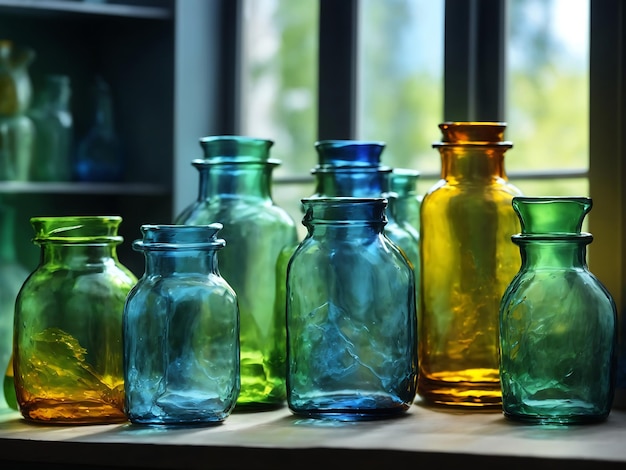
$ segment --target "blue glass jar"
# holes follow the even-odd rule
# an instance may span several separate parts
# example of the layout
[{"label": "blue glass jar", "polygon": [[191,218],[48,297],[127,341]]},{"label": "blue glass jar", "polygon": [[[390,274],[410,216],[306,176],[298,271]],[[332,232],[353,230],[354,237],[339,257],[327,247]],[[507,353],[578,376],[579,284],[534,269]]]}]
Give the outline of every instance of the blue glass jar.
[{"label": "blue glass jar", "polygon": [[199,194],[197,201],[186,208],[176,219],[175,223],[183,225],[204,225],[216,222],[223,224],[222,235],[229,243],[220,254],[220,272],[237,294],[240,313],[241,389],[237,403],[237,410],[262,410],[285,406],[285,329],[284,298],[277,300],[276,264],[283,247],[297,245],[297,232],[295,222],[284,209],[275,204],[271,194],[272,172],[281,162],[269,156],[272,141],[242,136],[209,136],[199,140],[205,157],[191,162],[200,173]]},{"label": "blue glass jar", "polygon": [[417,355],[414,272],[406,257],[384,234],[386,200],[382,198],[310,198],[302,200],[305,210],[303,222],[309,232],[290,259],[287,274],[287,399],[290,410],[296,415],[343,420],[386,418],[403,414],[410,406],[416,393]]},{"label": "blue glass jar", "polygon": [[215,237],[223,225],[217,223],[204,226],[142,225],[143,239],[134,241],[133,248],[145,254],[145,272],[128,296],[124,308],[123,326],[125,395],[125,410],[131,422],[141,424],[206,424],[222,422],[229,416],[235,405],[240,388],[239,367],[239,314],[236,294],[219,273],[217,252],[225,246],[225,240]]},{"label": "blue glass jar", "polygon": [[609,292],[589,270],[586,263],[586,246],[594,239],[590,233],[580,232],[584,217],[592,208],[592,199],[585,197],[514,197],[512,204],[521,221],[522,233],[512,236],[512,240],[520,249],[522,266],[505,291],[500,308],[500,369],[503,413],[511,419],[540,424],[570,424],[602,421],[608,416],[613,401],[616,363],[617,323],[616,306]]}]

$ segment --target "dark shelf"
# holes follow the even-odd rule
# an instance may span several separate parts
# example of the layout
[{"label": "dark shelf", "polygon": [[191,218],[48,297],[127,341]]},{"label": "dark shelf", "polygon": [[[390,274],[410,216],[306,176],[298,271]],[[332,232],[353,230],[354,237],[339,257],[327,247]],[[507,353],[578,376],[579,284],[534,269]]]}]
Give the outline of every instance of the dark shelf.
[{"label": "dark shelf", "polygon": [[0,0],[0,11],[9,11],[13,13],[24,14],[49,14],[56,13],[98,16],[106,16],[162,20],[166,20],[172,18],[172,13],[169,9],[164,7],[135,5],[114,3],[94,3],[82,1],[62,0]]}]

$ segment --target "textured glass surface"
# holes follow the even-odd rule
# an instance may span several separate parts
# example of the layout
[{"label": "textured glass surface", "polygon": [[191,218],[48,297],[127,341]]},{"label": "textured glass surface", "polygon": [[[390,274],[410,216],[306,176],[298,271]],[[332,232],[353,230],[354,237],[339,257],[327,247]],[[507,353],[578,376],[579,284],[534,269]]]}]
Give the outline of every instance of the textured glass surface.
[{"label": "textured glass surface", "polygon": [[116,248],[123,240],[116,234],[122,218],[115,216],[88,216],[82,217],[37,217],[30,220],[35,232],[34,243],[41,247],[41,261],[22,286],[16,301],[14,341],[14,375],[17,400],[21,413],[27,420],[40,422],[78,424],[118,422],[126,420],[123,408],[124,392],[122,350],[122,315],[126,296],[136,281],[135,275],[118,262]]},{"label": "textured glass surface", "polygon": [[309,233],[300,244],[290,261],[287,276],[287,341],[288,347],[287,390],[288,404],[292,412],[299,415],[347,420],[383,418],[401,414],[409,408],[415,396],[417,361],[414,274],[411,266],[393,243],[383,236],[385,200],[381,198],[311,198],[302,200],[306,210],[303,222]]},{"label": "textured glass surface", "polygon": [[18,45],[9,40],[0,40],[0,180],[12,180],[25,181],[29,179],[30,167],[34,151],[35,131],[32,120],[25,114],[31,103],[32,93],[32,86],[28,69],[35,57],[34,51],[27,47]]},{"label": "textured glass surface", "polygon": [[500,313],[500,356],[503,411],[507,417],[528,422],[552,424],[582,423],[602,420],[608,416],[613,401],[616,354],[616,307],[608,291],[588,269],[586,262],[586,246],[592,242],[592,235],[580,231],[585,216],[591,209],[591,199],[583,197],[515,197],[512,204],[521,221],[522,233],[512,236],[513,243],[519,246],[523,265],[503,295]]},{"label": "textured glass surface", "polygon": [[276,267],[279,254],[284,247],[298,244],[295,223],[287,213],[273,202],[271,195],[271,172],[281,162],[268,157],[272,141],[241,136],[213,136],[200,139],[206,158],[192,161],[200,174],[199,198],[176,218],[176,224],[204,225],[216,222],[224,225],[221,235],[228,243],[219,255],[221,275],[237,293],[240,314],[241,388],[236,409],[257,409],[270,408],[285,405],[285,337],[284,302],[276,306]]},{"label": "textured glass surface", "polygon": [[125,396],[126,412],[130,422],[144,424],[195,424],[221,422],[229,416],[235,405],[240,388],[239,367],[239,316],[236,294],[219,273],[217,251],[224,247],[225,241],[215,236],[222,227],[220,223],[206,226],[181,226],[145,225],[141,228],[143,239],[134,241],[133,248],[145,255],[145,272],[128,295],[124,309],[123,328]]},{"label": "textured glass surface", "polygon": [[434,144],[441,156],[442,178],[424,196],[421,208],[421,304],[419,308],[420,334],[419,338],[420,368],[418,392],[427,403],[474,407],[501,406],[498,355],[498,320],[499,304],[505,289],[520,268],[519,253],[509,238],[519,231],[519,221],[511,205],[512,198],[521,192],[508,182],[504,169],[504,154],[512,144],[503,140],[505,125],[501,123],[441,123],[442,141]]}]

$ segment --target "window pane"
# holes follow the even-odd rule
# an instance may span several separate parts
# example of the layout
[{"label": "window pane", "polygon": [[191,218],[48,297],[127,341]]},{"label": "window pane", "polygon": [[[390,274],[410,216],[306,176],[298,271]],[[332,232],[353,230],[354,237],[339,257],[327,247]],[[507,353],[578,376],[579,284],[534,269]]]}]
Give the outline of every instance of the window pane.
[{"label": "window pane", "polygon": [[[440,158],[438,152],[432,149],[432,143],[440,138],[438,126],[442,119],[443,109],[443,78],[444,0],[363,0],[359,3],[360,11],[359,26],[358,115],[357,124],[358,138],[365,140],[383,140],[387,145],[382,157],[383,163],[393,167],[416,169],[423,173],[440,174]],[[417,191],[424,192],[430,187],[430,182],[420,178]]]},{"label": "window pane", "polygon": [[272,157],[282,159],[282,164],[275,172],[276,177],[295,174],[309,176],[311,168],[316,164],[316,155],[313,145],[316,138],[317,118],[318,22],[319,2],[315,0],[243,0],[243,34],[241,86],[241,128],[244,135],[273,139]]},{"label": "window pane", "polygon": [[506,136],[515,146],[507,154],[506,167],[514,183],[528,195],[588,195],[587,178],[567,179],[553,179],[548,183],[514,179],[514,171],[548,171],[552,170],[581,171],[583,175],[588,168],[589,140],[588,134],[589,92],[589,0],[509,0],[508,10],[507,73],[506,93],[508,126]]},{"label": "window pane", "polygon": [[243,0],[241,94],[241,132],[245,135],[272,139],[274,143],[271,152],[272,157],[280,159],[283,163],[274,171],[273,197],[276,203],[290,214],[295,220],[301,237],[306,233],[301,223],[302,216],[300,199],[313,195],[313,184],[290,184],[289,179],[311,179],[310,171],[318,161],[314,146],[317,130],[317,96],[318,24],[319,2],[315,0]]}]

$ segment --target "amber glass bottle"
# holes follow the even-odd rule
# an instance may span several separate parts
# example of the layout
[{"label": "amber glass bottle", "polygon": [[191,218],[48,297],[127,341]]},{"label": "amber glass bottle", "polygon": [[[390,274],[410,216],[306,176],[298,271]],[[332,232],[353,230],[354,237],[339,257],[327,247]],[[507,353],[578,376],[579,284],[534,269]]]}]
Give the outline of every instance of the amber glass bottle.
[{"label": "amber glass bottle", "polygon": [[421,211],[420,247],[421,251],[421,289],[419,315],[419,369],[418,393],[426,403],[458,406],[499,407],[501,403],[498,356],[498,331],[499,303],[506,288],[520,267],[519,252],[511,242],[511,236],[520,231],[519,220],[512,207],[512,198],[522,193],[508,181],[504,168],[504,153],[513,146],[503,139],[506,124],[495,122],[448,122],[440,125],[443,140],[432,145],[440,151],[442,166],[441,179],[424,195]]}]

